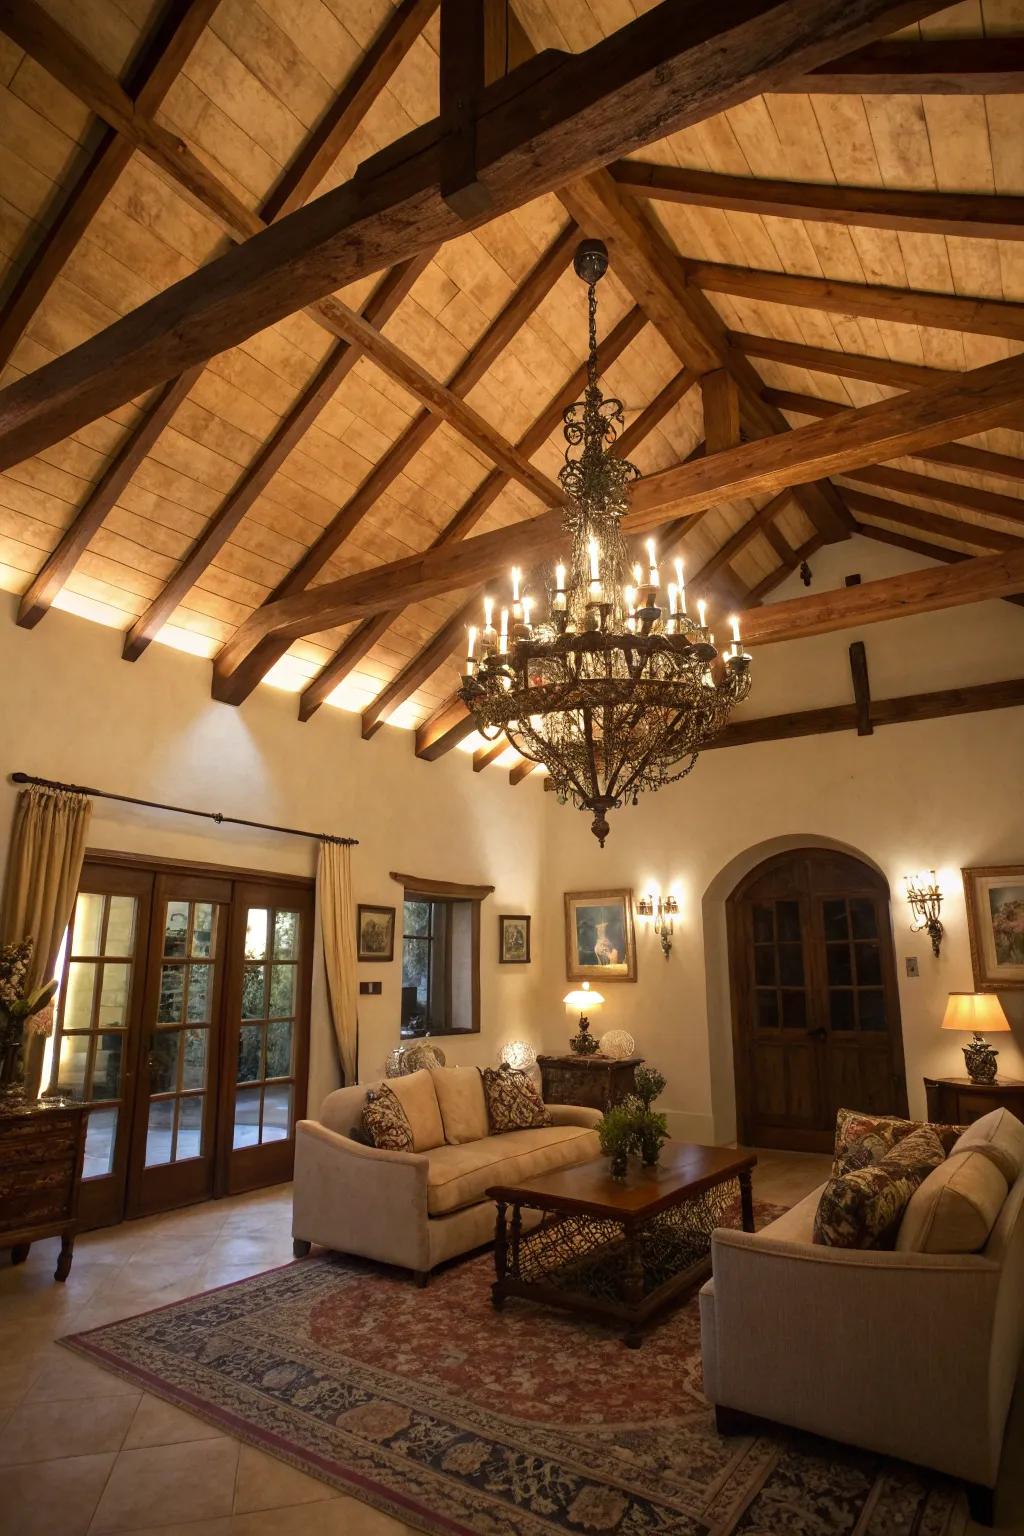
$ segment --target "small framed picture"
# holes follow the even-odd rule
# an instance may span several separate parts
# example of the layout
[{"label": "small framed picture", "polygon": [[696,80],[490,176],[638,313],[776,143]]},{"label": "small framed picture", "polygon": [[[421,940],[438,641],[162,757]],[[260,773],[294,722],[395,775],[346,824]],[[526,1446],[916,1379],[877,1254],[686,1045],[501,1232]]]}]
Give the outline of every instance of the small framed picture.
[{"label": "small framed picture", "polygon": [[565,893],[566,961],[568,980],[636,981],[636,960],[633,918],[633,890],[625,889],[600,892]]},{"label": "small framed picture", "polygon": [[357,959],[361,962],[391,962],[394,957],[394,948],[396,909],[392,907],[359,904],[357,911]]},{"label": "small framed picture", "polygon": [[1024,989],[1024,863],[1007,866],[968,868],[962,870],[975,989],[979,991]]},{"label": "small framed picture", "polygon": [[499,964],[528,964],[531,960],[531,918],[527,915],[515,915],[501,914],[499,918]]}]

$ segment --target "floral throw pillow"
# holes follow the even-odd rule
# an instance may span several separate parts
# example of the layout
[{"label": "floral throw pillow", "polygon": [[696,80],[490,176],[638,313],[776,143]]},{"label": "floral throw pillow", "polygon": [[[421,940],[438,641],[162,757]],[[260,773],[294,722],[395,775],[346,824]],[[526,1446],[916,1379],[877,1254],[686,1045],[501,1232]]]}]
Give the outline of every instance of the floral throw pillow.
[{"label": "floral throw pillow", "polygon": [[850,1249],[893,1249],[905,1210],[914,1192],[932,1170],[944,1162],[946,1153],[933,1127],[922,1125],[900,1139],[881,1160],[831,1178],[823,1191],[814,1222],[813,1241],[818,1244]]},{"label": "floral throw pillow", "polygon": [[[838,1177],[855,1169],[871,1166],[886,1158],[895,1146],[926,1124],[893,1116],[880,1116],[840,1109],[837,1116],[832,1176]],[[961,1133],[961,1127],[940,1124],[931,1124],[927,1127],[934,1132],[947,1156]]]},{"label": "floral throw pillow", "polygon": [[369,1091],[363,1111],[363,1127],[372,1144],[379,1149],[413,1151],[414,1139],[412,1128],[401,1102],[388,1086],[382,1085],[379,1089]]},{"label": "floral throw pillow", "polygon": [[552,1123],[537,1087],[523,1072],[504,1066],[498,1069],[484,1069],[482,1075],[490,1132],[494,1134],[521,1129],[545,1127]]}]

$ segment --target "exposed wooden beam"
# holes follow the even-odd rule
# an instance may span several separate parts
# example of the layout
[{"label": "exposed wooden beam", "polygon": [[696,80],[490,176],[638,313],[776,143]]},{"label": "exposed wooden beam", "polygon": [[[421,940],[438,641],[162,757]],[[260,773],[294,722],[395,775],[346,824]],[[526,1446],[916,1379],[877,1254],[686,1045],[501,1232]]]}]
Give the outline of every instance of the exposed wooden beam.
[{"label": "exposed wooden beam", "polygon": [[940,538],[952,539],[985,550],[1015,549],[1024,546],[1024,540],[1019,536],[960,519],[950,518],[902,503],[850,489],[845,492],[849,507],[858,519],[865,516],[879,518],[911,527]]},{"label": "exposed wooden beam", "polygon": [[1017,240],[1024,237],[1024,198],[1011,196],[881,189],[873,187],[795,182],[722,174],[630,159],[617,161],[609,169],[617,183],[637,195],[676,203],[813,222],[967,237]]},{"label": "exposed wooden beam", "polygon": [[[871,701],[871,721],[873,728],[1014,707],[1024,706],[1024,678]],[[858,729],[858,709],[855,703],[764,717],[731,721],[704,751]]]},{"label": "exposed wooden beam", "polygon": [[1024,40],[1019,36],[987,36],[926,39],[884,39],[772,88],[774,93],[957,95],[1014,94],[1024,91]]},{"label": "exposed wooden beam", "polygon": [[627,457],[634,447],[656,428],[675,405],[679,403],[697,382],[697,375],[683,366],[625,429],[615,444],[615,452],[622,457]]},{"label": "exposed wooden beam", "polygon": [[748,546],[758,534],[764,532],[792,498],[792,492],[787,489],[778,494],[757,511],[717,550],[697,569],[686,578],[688,586],[697,587],[720,571]]},{"label": "exposed wooden beam", "polygon": [[[720,500],[774,492],[810,479],[909,454],[937,443],[1002,425],[1019,412],[1024,393],[1024,356],[1003,359],[930,387],[849,411],[845,416],[808,424],[780,437],[768,437],[652,475],[632,488],[632,509],[622,525],[627,532],[641,533]],[[360,619],[389,607],[467,586],[512,563],[544,558],[556,552],[562,539],[561,512],[555,511],[466,542],[453,549],[442,548],[373,569],[274,604],[254,615],[239,631],[245,646],[273,631],[296,638],[334,624]]]},{"label": "exposed wooden beam", "polygon": [[871,694],[865,645],[863,641],[855,641],[850,644],[848,652],[854,696],[858,736],[864,736],[873,734]]},{"label": "exposed wooden beam", "polygon": [[417,729],[415,740],[415,756],[428,761],[434,761],[457,745],[475,730],[474,721],[457,695],[453,695],[426,721]]},{"label": "exposed wooden beam", "polygon": [[1024,522],[1024,499],[1009,496],[982,488],[943,480],[935,476],[917,474],[884,464],[852,468],[844,473],[846,478],[857,483],[893,491],[900,494],[921,497],[956,507],[961,510],[1000,518],[1019,525]]},{"label": "exposed wooden beam", "polygon": [[[25,263],[0,312],[0,368],[6,362],[28,324],[131,157],[133,144],[109,128],[103,133],[84,170],[34,252]],[[170,0],[153,33],[125,77],[124,88],[136,111],[153,114],[162,102],[215,8],[218,0]],[[19,4],[5,6],[0,23],[3,29],[32,20],[30,14]],[[172,368],[152,383],[161,384],[180,370]]]},{"label": "exposed wooden beam", "polygon": [[493,763],[508,750],[510,744],[505,736],[499,735],[497,739],[475,752],[473,758],[473,772],[480,772]]},{"label": "exposed wooden beam", "polygon": [[[440,424],[440,418],[424,409],[386,453],[272,595],[272,601],[308,587]],[[566,269],[578,233],[571,221],[545,252],[451,378],[447,387],[455,396],[466,396],[479,382]],[[217,658],[214,669],[214,698],[239,705],[287,649],[287,642],[269,640],[242,657],[226,646]],[[387,627],[377,620],[361,635],[348,637],[365,655]],[[508,476],[496,470],[501,488],[508,483]],[[340,678],[329,685],[330,693]],[[516,449],[525,457],[521,444]]]},{"label": "exposed wooden beam", "polygon": [[[969,553],[921,540],[905,533],[871,524],[857,523],[856,533],[869,539],[902,549],[942,563],[951,564],[960,563],[973,558]],[[1024,607],[1024,595],[1012,595],[1002,599],[1008,603]]]},{"label": "exposed wooden beam", "polygon": [[741,441],[740,422],[739,393],[735,378],[725,367],[702,375],[700,380],[703,405],[705,446],[708,453],[715,453],[735,446]]},{"label": "exposed wooden beam", "polygon": [[789,569],[795,568],[797,561],[796,552],[774,522],[768,522],[762,531],[766,540],[771,546],[779,560]]},{"label": "exposed wooden beam", "polygon": [[367,706],[362,715],[362,733],[364,741],[371,739],[396,709],[432,676],[456,649],[465,644],[465,630],[479,612],[481,593],[476,591],[451,616],[421,649]]},{"label": "exposed wooden beam", "polygon": [[201,367],[196,367],[163,387],[113,458],[23,596],[16,621],[24,628],[33,628],[42,618],[68,580],[91,540],[142,462],[148,454],[201,373]]},{"label": "exposed wooden beam", "polygon": [[476,175],[476,123],[484,87],[485,9],[479,0],[441,0],[440,55],[440,120],[442,132],[440,185],[442,197],[459,216],[471,218],[489,210],[491,197]]},{"label": "exposed wooden beam", "polygon": [[[778,588],[804,561],[808,561],[825,542],[821,535],[815,532],[802,545],[795,549],[787,545],[785,550],[780,550],[780,565],[766,576],[747,593],[747,607],[761,603],[770,593]],[[765,531],[769,538],[773,525],[769,524]],[[854,532],[858,528],[854,523]]]},{"label": "exposed wooden beam", "polygon": [[541,765],[534,761],[524,758],[509,769],[509,784],[514,787],[524,781],[536,771]]},{"label": "exposed wooden beam", "polygon": [[1024,304],[813,278],[714,263],[684,260],[686,279],[704,292],[716,292],[768,302],[915,325],[993,336],[1003,340],[1024,341]]},{"label": "exposed wooden beam", "polygon": [[746,356],[779,362],[793,367],[858,379],[902,390],[923,386],[950,376],[954,370],[944,370],[795,342],[729,331],[728,336],[731,346]]},{"label": "exposed wooden beam", "polygon": [[[477,128],[477,174],[491,196],[493,215],[511,210],[607,162],[766,90],[787,72],[803,71],[929,13],[935,0],[792,0],[786,5],[727,0],[712,9],[665,2],[580,54],[544,54],[484,91]],[[440,128],[437,118],[363,164],[354,180],[327,193],[146,303],[75,349],[10,385],[0,397],[0,469],[18,462],[138,395],[368,273],[436,245],[474,223],[457,218],[440,195]]]}]

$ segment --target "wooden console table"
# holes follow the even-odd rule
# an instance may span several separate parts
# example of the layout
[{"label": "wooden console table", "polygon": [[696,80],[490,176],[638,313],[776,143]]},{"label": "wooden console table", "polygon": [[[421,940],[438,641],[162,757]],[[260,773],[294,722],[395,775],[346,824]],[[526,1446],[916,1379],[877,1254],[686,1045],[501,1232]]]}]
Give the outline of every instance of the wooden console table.
[{"label": "wooden console table", "polygon": [[1024,1121],[1024,1081],[1003,1079],[990,1084],[978,1084],[965,1077],[931,1079],[926,1077],[924,1081],[928,1118],[931,1122],[966,1125],[997,1108],[1003,1107]]},{"label": "wooden console table", "polygon": [[0,1247],[10,1248],[13,1265],[26,1261],[32,1243],[59,1234],[62,1242],[54,1279],[65,1281],[71,1269],[87,1117],[81,1104],[60,1100],[0,1102]]},{"label": "wooden console table", "polygon": [[572,1053],[561,1055],[539,1055],[538,1060],[542,1078],[542,1095],[546,1103],[579,1105],[604,1111],[635,1090],[635,1071],[644,1059],[637,1056],[619,1060],[599,1055],[583,1056]]}]

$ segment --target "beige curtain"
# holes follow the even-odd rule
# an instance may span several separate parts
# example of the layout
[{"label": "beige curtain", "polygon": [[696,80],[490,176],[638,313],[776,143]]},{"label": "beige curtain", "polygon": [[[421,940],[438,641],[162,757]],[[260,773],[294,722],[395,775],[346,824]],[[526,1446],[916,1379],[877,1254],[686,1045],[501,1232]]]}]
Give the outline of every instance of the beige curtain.
[{"label": "beige curtain", "polygon": [[321,842],[317,870],[317,902],[323,947],[329,1003],[336,1039],[343,1084],[349,1085],[357,1082],[358,1044],[356,953],[356,911],[352,894],[351,867],[351,847],[338,843]]}]

